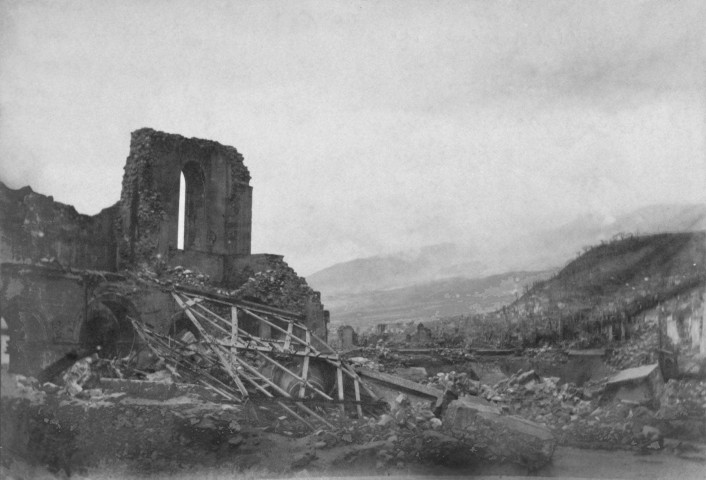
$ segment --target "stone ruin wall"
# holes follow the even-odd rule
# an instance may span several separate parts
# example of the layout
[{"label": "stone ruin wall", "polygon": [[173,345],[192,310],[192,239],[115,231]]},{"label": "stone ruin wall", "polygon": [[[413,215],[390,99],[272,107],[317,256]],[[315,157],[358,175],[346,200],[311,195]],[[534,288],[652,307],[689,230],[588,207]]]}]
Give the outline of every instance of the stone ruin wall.
[{"label": "stone ruin wall", "polygon": [[[192,252],[197,261],[210,255],[231,256],[250,256],[251,230],[252,189],[249,184],[250,174],[237,150],[212,141],[186,138],[178,135],[164,133],[144,128],[132,133],[130,152],[125,167],[120,204],[119,239],[119,256],[121,265],[137,265],[161,260],[171,263],[173,258],[188,257]],[[187,206],[187,243],[182,250],[177,249],[180,172],[187,177],[187,199],[193,199]],[[193,186],[192,191],[188,190],[190,182]]]},{"label": "stone ruin wall", "polygon": [[[98,270],[108,272],[131,271],[168,265],[185,267],[208,275],[211,285],[224,288],[240,296],[305,315],[307,325],[320,337],[326,339],[329,315],[322,305],[319,292],[315,291],[285,263],[282,256],[268,254],[250,255],[252,192],[249,173],[240,154],[233,148],[209,140],[191,139],[144,128],[133,132],[129,155],[125,167],[120,202],[93,216],[79,214],[72,206],[59,203],[26,187],[14,191],[0,182],[0,263],[50,264],[61,270]],[[181,250],[177,248],[179,185],[180,173],[188,163],[191,170],[203,173],[202,210],[192,220],[192,243]],[[7,291],[8,275],[0,275],[0,312],[9,305]],[[35,332],[42,341],[57,340],[48,331],[58,325],[38,314],[47,324],[44,332]],[[51,301],[51,305],[60,310],[59,315],[71,315],[64,301]],[[145,303],[141,302],[145,310],[155,310]]]},{"label": "stone ruin wall", "polygon": [[38,194],[29,187],[14,190],[9,188],[0,181],[0,262],[43,262],[57,263],[65,267],[79,269],[93,269],[111,271],[116,270],[116,238],[114,232],[114,221],[118,206],[114,205],[93,216],[79,214],[74,207],[54,201],[53,197]]}]

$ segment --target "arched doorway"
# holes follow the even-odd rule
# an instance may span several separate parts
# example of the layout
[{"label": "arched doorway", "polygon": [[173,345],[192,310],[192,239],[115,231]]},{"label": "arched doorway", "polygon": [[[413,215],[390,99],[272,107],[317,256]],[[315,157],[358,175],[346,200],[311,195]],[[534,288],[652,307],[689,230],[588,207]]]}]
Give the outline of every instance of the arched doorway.
[{"label": "arched doorway", "polygon": [[138,314],[133,305],[125,298],[112,294],[106,294],[93,299],[88,305],[86,321],[81,329],[79,340],[82,346],[90,348],[100,347],[99,355],[106,358],[120,358],[130,355],[138,346],[138,339],[130,318],[138,319]]}]

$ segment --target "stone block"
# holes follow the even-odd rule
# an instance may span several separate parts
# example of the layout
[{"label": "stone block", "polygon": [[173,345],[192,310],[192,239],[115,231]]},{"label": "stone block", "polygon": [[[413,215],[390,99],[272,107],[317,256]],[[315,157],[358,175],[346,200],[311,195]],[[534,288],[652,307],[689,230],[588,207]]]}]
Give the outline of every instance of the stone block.
[{"label": "stone block", "polygon": [[608,380],[606,386],[605,393],[613,398],[623,401],[635,402],[640,404],[653,403],[657,403],[664,389],[664,383],[658,363],[624,370],[619,372]]},{"label": "stone block", "polygon": [[486,445],[489,452],[498,458],[508,460],[522,465],[532,469],[540,468],[551,460],[557,441],[549,430],[533,422],[514,416],[502,415],[498,408],[473,397],[465,397],[450,403],[443,417],[443,431],[472,448],[478,445]]}]

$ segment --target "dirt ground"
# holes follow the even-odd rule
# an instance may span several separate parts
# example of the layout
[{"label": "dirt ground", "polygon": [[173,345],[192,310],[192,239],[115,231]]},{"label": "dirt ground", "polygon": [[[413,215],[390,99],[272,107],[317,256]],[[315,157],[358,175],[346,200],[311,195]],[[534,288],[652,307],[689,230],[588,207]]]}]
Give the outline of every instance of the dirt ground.
[{"label": "dirt ground", "polygon": [[340,419],[337,431],[307,431],[264,405],[253,407],[228,406],[186,395],[160,400],[103,392],[98,398],[84,399],[28,388],[3,371],[0,386],[1,423],[0,478],[92,479],[153,478],[175,479],[198,478],[258,478],[365,477],[369,478],[459,476],[519,478],[526,476],[560,478],[628,478],[642,479],[675,478],[687,479],[706,478],[706,445],[683,453],[680,442],[667,440],[664,450],[654,451],[580,449],[560,445],[555,451],[551,463],[533,472],[515,464],[480,461],[462,450],[449,451],[440,456],[420,439],[419,446],[405,453],[399,452],[397,435],[384,433],[372,439],[361,439],[353,427],[346,430],[348,419]]}]

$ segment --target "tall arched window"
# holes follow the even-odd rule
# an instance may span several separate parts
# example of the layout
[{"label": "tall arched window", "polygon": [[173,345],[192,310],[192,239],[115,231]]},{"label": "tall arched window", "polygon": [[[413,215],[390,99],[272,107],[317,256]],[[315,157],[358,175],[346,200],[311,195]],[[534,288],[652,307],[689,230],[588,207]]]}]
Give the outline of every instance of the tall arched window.
[{"label": "tall arched window", "polygon": [[178,229],[177,249],[197,248],[201,246],[206,229],[205,218],[205,180],[202,168],[196,162],[187,162],[182,170],[180,177]]}]

